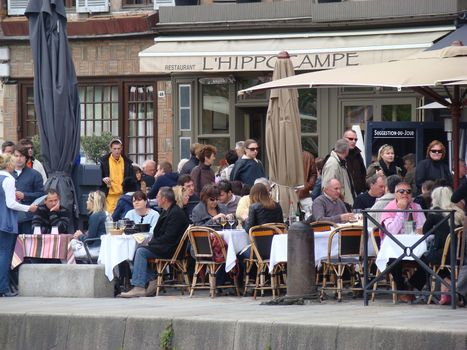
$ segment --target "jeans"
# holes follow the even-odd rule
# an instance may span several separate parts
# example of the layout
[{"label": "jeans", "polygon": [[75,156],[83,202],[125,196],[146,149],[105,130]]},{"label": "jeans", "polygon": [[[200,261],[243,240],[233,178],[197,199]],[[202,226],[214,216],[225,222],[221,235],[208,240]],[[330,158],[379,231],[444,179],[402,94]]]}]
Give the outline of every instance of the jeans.
[{"label": "jeans", "polygon": [[17,234],[0,231],[0,293],[5,293],[9,292],[9,275],[10,267],[16,241]]},{"label": "jeans", "polygon": [[148,276],[152,274],[152,272],[148,270],[148,266],[147,259],[151,259],[158,258],[157,254],[151,251],[145,247],[140,247],[136,250],[135,257],[133,264],[133,272],[131,282],[132,285],[136,287],[145,287],[147,282],[150,278]]}]

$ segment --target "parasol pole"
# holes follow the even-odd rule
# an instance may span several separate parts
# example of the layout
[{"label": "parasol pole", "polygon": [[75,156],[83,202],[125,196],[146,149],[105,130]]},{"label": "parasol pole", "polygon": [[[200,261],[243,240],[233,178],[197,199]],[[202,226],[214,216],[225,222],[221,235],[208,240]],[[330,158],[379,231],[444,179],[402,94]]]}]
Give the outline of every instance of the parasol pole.
[{"label": "parasol pole", "polygon": [[460,116],[461,112],[460,95],[460,86],[454,86],[453,99],[451,106],[452,123],[453,137],[453,166],[454,174],[453,179],[454,189],[457,189],[459,182],[459,177],[458,179],[459,171],[459,156],[460,142],[459,138],[460,132],[459,128],[460,126]]}]

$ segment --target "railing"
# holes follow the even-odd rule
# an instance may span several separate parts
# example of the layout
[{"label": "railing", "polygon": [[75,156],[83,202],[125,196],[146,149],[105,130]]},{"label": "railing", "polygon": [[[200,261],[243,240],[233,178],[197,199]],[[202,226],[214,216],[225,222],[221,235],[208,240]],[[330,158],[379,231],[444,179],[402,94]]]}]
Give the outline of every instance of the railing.
[{"label": "railing", "polygon": [[[384,278],[388,272],[391,272],[394,267],[406,257],[411,257],[428,273],[438,281],[450,289],[451,305],[452,310],[456,308],[456,282],[455,277],[456,255],[455,247],[456,237],[454,231],[454,210],[363,210],[364,242],[368,242],[368,219],[385,235],[385,239],[392,239],[404,252],[387,266],[381,274],[370,281],[368,267],[368,244],[364,244],[364,284],[363,288],[364,300],[364,305],[368,307],[368,297],[370,293],[381,294],[389,294],[396,293],[424,295],[441,295],[441,292],[433,291],[427,291],[373,290],[373,286]],[[417,240],[412,246],[405,246],[392,234],[382,225],[371,216],[372,213],[381,213],[384,212],[404,212],[443,213],[449,213],[433,227]],[[450,285],[446,282],[437,274],[424,262],[417,256],[413,253],[414,249],[424,241],[439,228],[442,224],[449,220],[451,242],[450,243],[450,253],[451,281]]]}]

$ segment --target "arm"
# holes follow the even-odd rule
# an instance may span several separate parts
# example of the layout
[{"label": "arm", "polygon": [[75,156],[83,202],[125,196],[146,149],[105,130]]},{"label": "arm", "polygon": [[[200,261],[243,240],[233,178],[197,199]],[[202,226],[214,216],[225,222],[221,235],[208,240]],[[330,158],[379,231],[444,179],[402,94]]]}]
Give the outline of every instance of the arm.
[{"label": "arm", "polygon": [[123,215],[122,216],[123,210],[124,205],[122,199],[120,198],[117,203],[116,207],[112,215],[112,220],[115,222],[121,219]]},{"label": "arm", "polygon": [[342,222],[341,221],[341,214],[330,216],[326,216],[326,204],[322,199],[318,198],[317,200],[313,202],[312,209],[313,216],[314,216],[316,221],[330,221],[338,223]]},{"label": "arm", "polygon": [[96,213],[94,213],[90,215],[88,225],[88,229],[87,233],[80,236],[79,238],[82,242],[83,241],[89,238],[97,238],[99,237],[98,232],[98,228],[101,220],[101,216]]},{"label": "arm", "polygon": [[244,228],[247,233],[248,233],[250,228],[257,225],[256,213],[255,206],[250,204],[248,216],[244,224]]},{"label": "arm", "polygon": [[61,207],[58,212],[52,211],[50,213],[49,217],[51,226],[57,226],[60,233],[68,233],[69,221],[68,213],[66,209],[62,207]]},{"label": "arm", "polygon": [[166,219],[168,221],[165,225],[166,229],[157,236],[157,240],[158,244],[172,244],[177,241],[181,234],[185,231],[189,224],[188,219],[183,213],[179,213],[182,215],[178,215],[174,213],[171,213],[172,215],[169,214]]},{"label": "arm", "polygon": [[148,193],[148,197],[149,199],[153,199],[156,198],[157,195],[161,186],[161,182],[159,178],[155,180],[155,182],[151,188]]},{"label": "arm", "polygon": [[[36,226],[40,227],[42,233],[47,233],[47,228],[50,228],[49,222],[50,221],[46,220],[45,215],[46,214],[44,209],[41,205],[36,212],[33,217],[32,224],[33,227]],[[42,232],[42,228],[45,228],[44,232]]]},{"label": "arm", "polygon": [[400,232],[403,226],[405,221],[405,217],[403,212],[398,212],[392,217],[386,218],[382,223],[389,232],[394,235],[400,234]]},{"label": "arm", "polygon": [[15,180],[11,177],[6,177],[3,182],[2,185],[5,195],[6,206],[10,209],[18,211],[27,212],[29,211],[30,207],[31,206],[21,204],[16,201],[15,188]]},{"label": "arm", "polygon": [[422,160],[422,161],[418,163],[416,168],[415,175],[415,182],[418,190],[421,190],[421,187],[426,178],[426,168],[425,166],[426,162]]}]

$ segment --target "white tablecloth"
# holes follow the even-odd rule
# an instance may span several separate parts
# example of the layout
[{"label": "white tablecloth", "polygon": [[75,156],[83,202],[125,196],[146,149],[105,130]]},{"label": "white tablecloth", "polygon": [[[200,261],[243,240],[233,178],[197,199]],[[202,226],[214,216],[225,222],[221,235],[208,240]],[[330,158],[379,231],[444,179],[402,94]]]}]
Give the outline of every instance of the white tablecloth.
[{"label": "white tablecloth", "polygon": [[[390,258],[397,258],[402,255],[403,251],[391,238],[385,237],[381,245],[380,250],[377,256],[376,260],[376,264],[379,270],[382,271],[385,269]],[[410,235],[403,234],[394,236],[406,247],[410,247],[423,236],[419,235]],[[415,248],[413,252],[416,256],[420,257],[427,250],[426,241],[423,241]],[[411,257],[407,257],[403,260],[415,260]]]},{"label": "white tablecloth", "polygon": [[[287,262],[287,234],[280,235],[275,235],[272,242],[270,260],[270,271],[271,273],[275,265],[279,262]],[[314,245],[315,265],[319,266],[322,260],[327,258],[328,241],[331,231],[326,231],[322,232],[314,232]],[[338,237],[337,235],[333,237],[331,249],[331,258],[334,258],[338,256]],[[368,254],[371,256],[375,254],[373,246],[370,240],[368,242]]]},{"label": "white tablecloth", "polygon": [[138,244],[132,235],[107,235],[101,235],[101,245],[98,259],[98,263],[105,265],[105,274],[108,278],[110,282],[114,279],[113,269],[120,263],[127,260],[132,261]]},{"label": "white tablecloth", "polygon": [[245,230],[241,229],[235,229],[231,230],[227,229],[222,231],[216,231],[224,240],[228,244],[227,250],[227,254],[225,266],[225,271],[228,272],[235,266],[236,262],[236,255],[242,251],[249,243],[249,237]]}]

